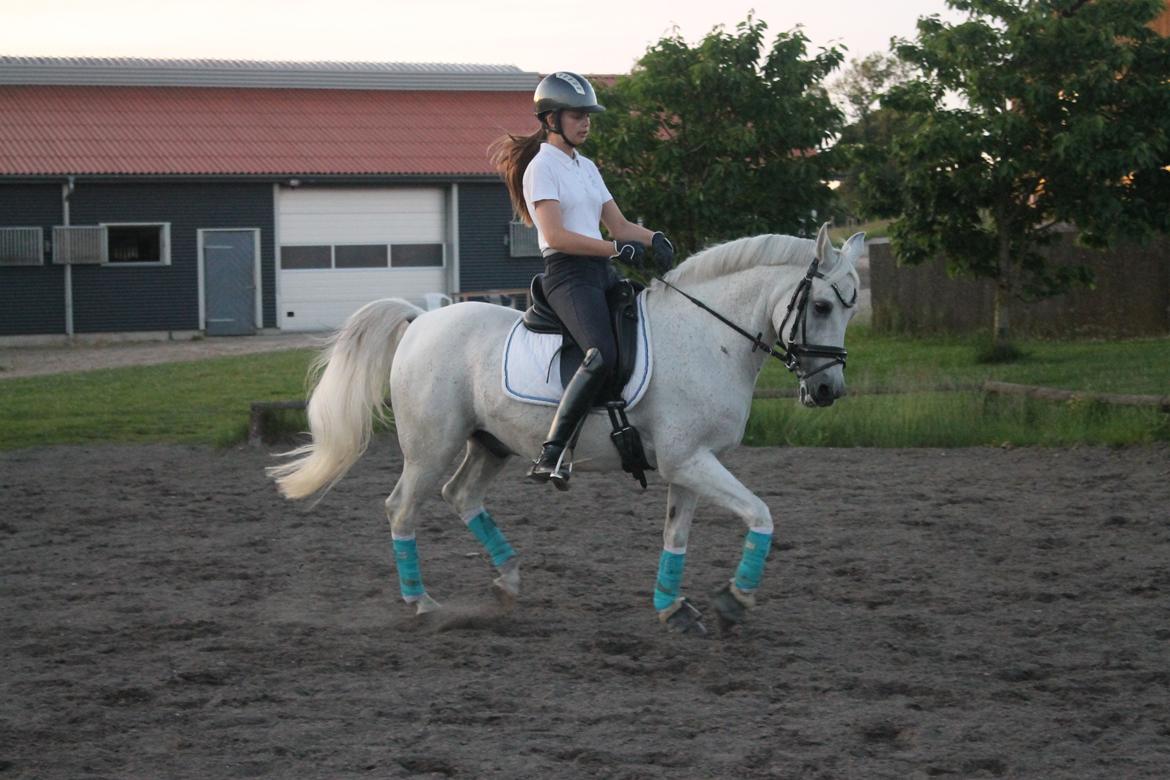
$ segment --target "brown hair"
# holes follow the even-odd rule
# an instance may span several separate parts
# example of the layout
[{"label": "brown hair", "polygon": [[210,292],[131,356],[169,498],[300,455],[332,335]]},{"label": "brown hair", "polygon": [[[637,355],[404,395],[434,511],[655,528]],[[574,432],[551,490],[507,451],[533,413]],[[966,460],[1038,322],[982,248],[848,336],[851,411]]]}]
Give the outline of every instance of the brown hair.
[{"label": "brown hair", "polygon": [[528,211],[523,192],[523,178],[526,168],[539,151],[540,145],[547,137],[547,130],[543,127],[527,136],[519,136],[509,133],[493,142],[488,150],[491,163],[499,173],[508,191],[515,213],[526,225],[533,226],[533,220]]}]

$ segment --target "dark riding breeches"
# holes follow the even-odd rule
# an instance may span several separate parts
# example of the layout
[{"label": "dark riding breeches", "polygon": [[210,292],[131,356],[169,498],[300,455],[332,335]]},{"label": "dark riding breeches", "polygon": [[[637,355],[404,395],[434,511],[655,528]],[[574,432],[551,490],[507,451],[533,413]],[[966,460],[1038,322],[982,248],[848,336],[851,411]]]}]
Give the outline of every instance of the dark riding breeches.
[{"label": "dark riding breeches", "polygon": [[608,258],[557,255],[546,259],[543,288],[548,301],[571,336],[583,352],[596,347],[601,354],[606,375],[615,370],[617,365],[617,347],[610,320],[606,291],[620,280]]}]

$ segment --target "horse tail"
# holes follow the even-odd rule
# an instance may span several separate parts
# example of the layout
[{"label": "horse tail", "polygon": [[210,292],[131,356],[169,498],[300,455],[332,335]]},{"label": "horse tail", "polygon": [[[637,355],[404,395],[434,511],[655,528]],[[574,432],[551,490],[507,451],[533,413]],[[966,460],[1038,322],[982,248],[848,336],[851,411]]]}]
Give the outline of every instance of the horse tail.
[{"label": "horse tail", "polygon": [[351,315],[312,364],[309,377],[319,376],[306,405],[312,442],[282,455],[295,458],[290,462],[266,469],[286,499],[301,499],[334,485],[368,448],[375,418],[385,422],[388,409],[386,400],[394,355],[409,325],[424,312],[402,299],[384,299],[369,303]]}]

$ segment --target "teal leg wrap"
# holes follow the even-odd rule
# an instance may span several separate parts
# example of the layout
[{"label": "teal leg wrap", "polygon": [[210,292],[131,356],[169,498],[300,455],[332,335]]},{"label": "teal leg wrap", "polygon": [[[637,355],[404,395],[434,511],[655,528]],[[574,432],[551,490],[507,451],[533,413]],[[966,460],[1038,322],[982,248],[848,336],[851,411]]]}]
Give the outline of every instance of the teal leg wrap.
[{"label": "teal leg wrap", "polygon": [[753,531],[749,531],[745,539],[741,560],[735,574],[734,583],[735,587],[744,592],[751,592],[758,588],[762,578],[765,561],[770,548],[772,535]]},{"label": "teal leg wrap", "polygon": [[658,573],[653,601],[656,610],[664,610],[672,606],[679,595],[685,562],[685,553],[674,553],[664,550],[660,557]]},{"label": "teal leg wrap", "polygon": [[495,524],[491,516],[484,510],[478,514],[468,523],[468,527],[484,547],[488,553],[494,566],[499,567],[515,556],[515,552],[502,533]]},{"label": "teal leg wrap", "polygon": [[416,539],[398,539],[392,540],[402,596],[408,602],[417,601],[425,592],[420,571]]}]

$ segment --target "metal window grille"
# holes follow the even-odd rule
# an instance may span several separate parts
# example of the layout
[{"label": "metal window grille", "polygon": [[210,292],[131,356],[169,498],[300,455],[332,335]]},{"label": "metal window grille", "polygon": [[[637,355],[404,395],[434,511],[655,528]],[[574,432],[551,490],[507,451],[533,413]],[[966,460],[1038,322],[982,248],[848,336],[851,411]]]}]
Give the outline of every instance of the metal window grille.
[{"label": "metal window grille", "polygon": [[53,262],[59,264],[106,264],[108,260],[106,234],[105,228],[101,226],[55,226],[53,230]]},{"label": "metal window grille", "polygon": [[517,219],[509,223],[509,240],[510,256],[515,258],[524,257],[539,257],[541,253],[539,248],[537,232],[535,227],[530,227]]},{"label": "metal window grille", "polygon": [[44,260],[43,229],[39,227],[7,227],[0,229],[0,266],[36,266],[43,265]]}]

